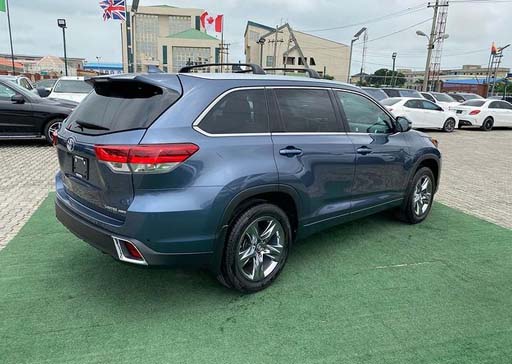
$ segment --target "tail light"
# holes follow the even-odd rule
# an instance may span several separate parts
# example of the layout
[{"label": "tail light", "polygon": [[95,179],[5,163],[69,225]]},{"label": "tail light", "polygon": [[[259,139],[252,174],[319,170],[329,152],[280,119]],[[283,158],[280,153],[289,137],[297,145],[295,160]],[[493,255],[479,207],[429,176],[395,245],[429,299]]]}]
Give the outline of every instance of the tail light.
[{"label": "tail light", "polygon": [[107,164],[114,172],[153,173],[162,173],[170,171],[186,160],[200,149],[197,145],[190,143],[182,144],[165,144],[143,145],[95,145],[94,149],[98,160]]},{"label": "tail light", "polygon": [[480,110],[473,110],[468,114],[471,115],[476,115],[480,113]]}]

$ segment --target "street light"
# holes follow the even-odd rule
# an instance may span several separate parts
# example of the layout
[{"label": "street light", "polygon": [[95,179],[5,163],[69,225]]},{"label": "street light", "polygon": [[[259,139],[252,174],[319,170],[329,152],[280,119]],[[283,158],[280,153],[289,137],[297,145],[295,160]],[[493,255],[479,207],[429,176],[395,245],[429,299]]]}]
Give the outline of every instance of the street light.
[{"label": "street light", "polygon": [[63,36],[64,55],[65,71],[65,75],[68,76],[67,56],[66,50],[66,46],[65,29],[67,28],[65,19],[57,19],[57,21],[58,27],[62,28]]},{"label": "street light", "polygon": [[263,46],[265,43],[266,39],[264,38],[258,38],[260,39],[256,42],[260,45],[260,66],[263,67]]},{"label": "street light", "polygon": [[348,83],[350,83],[350,79],[351,65],[352,57],[353,45],[359,38],[367,29],[366,27],[363,27],[354,35],[352,40],[351,41],[350,52],[348,69],[347,82]]},{"label": "street light", "polygon": [[395,87],[396,80],[395,71],[395,63],[397,55],[397,52],[393,52],[392,55],[393,64],[392,71],[392,86]]},{"label": "street light", "polygon": [[429,36],[422,31],[417,29],[416,34],[419,36],[423,36],[427,38],[428,39],[427,54],[427,59],[425,69],[423,84],[423,91],[428,91],[428,85],[430,69],[430,63],[431,59],[432,51],[434,48],[434,43],[439,40],[449,39],[449,34],[444,34],[440,37],[434,38],[433,35]]}]

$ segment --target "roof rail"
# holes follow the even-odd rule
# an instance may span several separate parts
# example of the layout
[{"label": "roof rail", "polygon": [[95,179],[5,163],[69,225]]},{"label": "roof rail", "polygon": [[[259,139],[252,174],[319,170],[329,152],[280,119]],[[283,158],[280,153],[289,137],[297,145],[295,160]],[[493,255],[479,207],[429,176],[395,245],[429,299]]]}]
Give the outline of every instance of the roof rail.
[{"label": "roof rail", "polygon": [[[213,67],[220,66],[231,66],[234,73],[250,73],[264,75],[265,73],[263,69],[259,65],[250,63],[209,63],[207,64],[201,64],[193,65],[182,67],[179,71],[179,73],[190,73],[191,70],[197,68]],[[243,66],[248,67],[251,69],[244,70],[241,68]]]},{"label": "roof rail", "polygon": [[320,79],[322,78],[318,73],[318,72],[312,69],[308,68],[286,68],[282,67],[284,68],[265,68],[262,70],[267,71],[284,71],[303,72],[308,74],[310,78]]}]

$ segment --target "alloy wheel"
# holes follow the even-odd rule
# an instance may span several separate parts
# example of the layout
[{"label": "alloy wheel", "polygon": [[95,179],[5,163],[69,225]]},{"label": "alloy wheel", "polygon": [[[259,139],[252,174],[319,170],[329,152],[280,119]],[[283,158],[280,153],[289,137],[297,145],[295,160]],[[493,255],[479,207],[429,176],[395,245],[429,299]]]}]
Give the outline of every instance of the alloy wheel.
[{"label": "alloy wheel", "polygon": [[48,134],[50,137],[51,138],[54,132],[57,132],[60,128],[62,124],[63,123],[59,121],[51,124],[48,129]]},{"label": "alloy wheel", "polygon": [[416,216],[422,216],[427,212],[432,201],[433,184],[429,176],[423,175],[418,181],[414,189],[413,202],[413,210]]},{"label": "alloy wheel", "polygon": [[283,227],[275,217],[265,216],[255,220],[247,227],[242,235],[238,244],[238,251],[237,264],[240,271],[245,278],[251,281],[256,282],[263,280],[271,274],[280,264],[285,253],[285,235]]},{"label": "alloy wheel", "polygon": [[455,130],[455,120],[451,119],[450,119],[445,122],[444,131],[449,132],[451,132]]}]

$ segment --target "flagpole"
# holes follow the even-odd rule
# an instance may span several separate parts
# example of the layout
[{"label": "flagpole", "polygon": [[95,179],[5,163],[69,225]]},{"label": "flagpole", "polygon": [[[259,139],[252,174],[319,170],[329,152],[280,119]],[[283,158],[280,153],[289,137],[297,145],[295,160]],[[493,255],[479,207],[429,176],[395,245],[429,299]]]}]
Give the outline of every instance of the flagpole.
[{"label": "flagpole", "polygon": [[223,72],[223,68],[222,63],[224,63],[224,51],[225,51],[223,38],[224,24],[224,16],[222,16],[221,33],[221,66],[220,70],[221,74]]},{"label": "flagpole", "polygon": [[15,68],[15,64],[13,48],[12,36],[10,19],[9,4],[9,0],[6,0],[6,9],[8,24],[8,29],[10,41],[11,56],[12,64],[12,70],[14,76],[16,73]]}]

